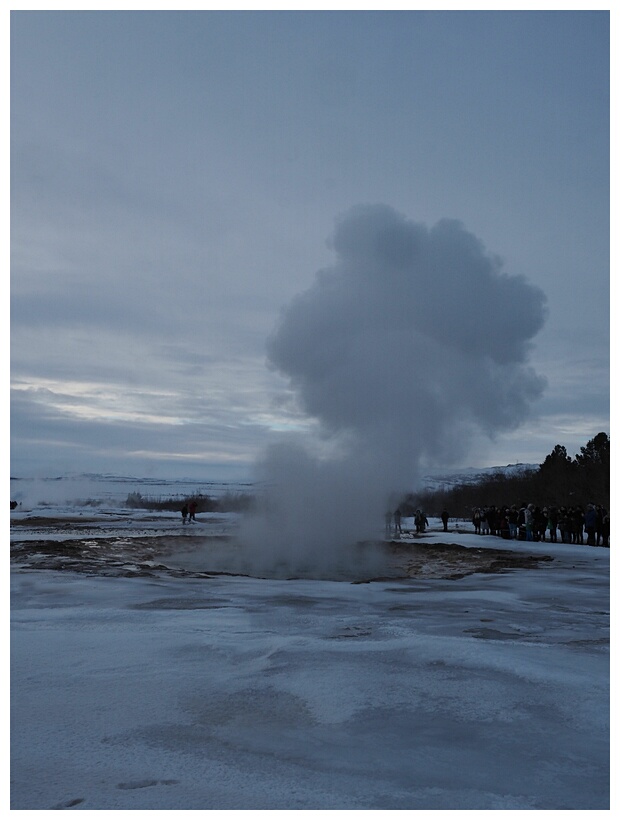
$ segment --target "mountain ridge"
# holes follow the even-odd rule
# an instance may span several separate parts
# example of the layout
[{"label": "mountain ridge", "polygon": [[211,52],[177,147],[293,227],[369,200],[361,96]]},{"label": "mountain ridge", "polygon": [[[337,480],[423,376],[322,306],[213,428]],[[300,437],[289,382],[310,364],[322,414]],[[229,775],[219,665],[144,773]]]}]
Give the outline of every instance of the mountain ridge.
[{"label": "mountain ridge", "polygon": [[519,463],[481,468],[477,467],[471,467],[454,470],[447,470],[440,473],[433,473],[425,475],[422,480],[424,488],[428,490],[437,490],[448,489],[465,484],[476,484],[492,475],[500,473],[510,477],[523,474],[539,468],[539,464]]}]

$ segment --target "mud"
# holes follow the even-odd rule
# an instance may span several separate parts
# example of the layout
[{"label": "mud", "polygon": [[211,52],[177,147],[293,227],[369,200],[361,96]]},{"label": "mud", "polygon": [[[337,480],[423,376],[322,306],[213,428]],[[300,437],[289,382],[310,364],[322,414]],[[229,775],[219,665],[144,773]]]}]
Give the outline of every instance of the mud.
[{"label": "mud", "polygon": [[[193,539],[176,535],[136,537],[121,537],[115,536],[80,538],[74,536],[65,540],[46,539],[21,541],[16,539],[11,544],[11,562],[22,569],[66,571],[121,577],[168,575],[179,577],[208,577],[218,575],[241,575],[245,573],[233,570],[239,564],[233,560],[236,546],[232,536],[203,536]],[[385,573],[377,577],[360,578],[341,574],[333,580],[348,580],[358,583],[397,578],[458,579],[474,573],[499,573],[532,568],[553,560],[550,556],[530,555],[505,549],[466,547],[456,544],[419,541],[415,542],[382,542],[360,545],[365,550],[372,549],[385,558]],[[179,556],[187,556],[190,543],[194,557],[200,550],[201,562],[179,560]],[[229,568],[226,561],[227,552],[231,557]]]}]

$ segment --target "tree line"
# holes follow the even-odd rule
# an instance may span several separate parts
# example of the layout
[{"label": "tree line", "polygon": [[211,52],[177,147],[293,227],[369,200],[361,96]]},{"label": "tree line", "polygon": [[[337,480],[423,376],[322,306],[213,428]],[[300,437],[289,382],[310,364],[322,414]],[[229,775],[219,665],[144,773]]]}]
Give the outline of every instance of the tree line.
[{"label": "tree line", "polygon": [[204,494],[194,494],[190,496],[175,496],[166,498],[149,496],[144,496],[139,492],[128,493],[125,506],[131,509],[143,509],[147,510],[179,512],[184,504],[196,503],[197,512],[223,513],[228,512],[244,512],[252,508],[254,500],[250,494],[242,493],[225,493],[217,498]]},{"label": "tree line", "polygon": [[438,516],[443,509],[447,509],[452,517],[470,518],[473,509],[490,505],[498,507],[519,504],[524,501],[542,507],[547,505],[585,508],[588,503],[600,504],[609,511],[610,493],[610,439],[606,433],[602,432],[587,442],[573,458],[569,456],[565,447],[558,444],[538,467],[512,475],[499,471],[492,473],[475,483],[457,485],[453,487],[406,494],[400,505],[403,515],[412,516],[418,508],[425,510],[430,514]]}]

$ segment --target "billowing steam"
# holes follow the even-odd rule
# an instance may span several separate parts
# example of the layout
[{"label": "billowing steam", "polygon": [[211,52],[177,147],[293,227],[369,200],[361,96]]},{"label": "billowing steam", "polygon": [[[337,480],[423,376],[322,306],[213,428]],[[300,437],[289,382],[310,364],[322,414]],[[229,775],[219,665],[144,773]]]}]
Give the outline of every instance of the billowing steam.
[{"label": "billowing steam", "polygon": [[523,278],[502,273],[502,261],[488,253],[481,242],[457,221],[443,220],[431,228],[410,221],[385,205],[355,206],[338,220],[331,244],[336,255],[335,265],[318,273],[315,282],[283,311],[278,327],[268,343],[269,362],[290,380],[303,410],[319,421],[324,435],[339,443],[338,454],[323,460],[309,454],[301,445],[272,447],[259,464],[259,478],[270,488],[262,515],[251,521],[245,536],[263,551],[266,546],[293,571],[313,562],[340,561],[340,547],[379,533],[384,513],[396,493],[414,488],[421,470],[462,457],[474,428],[490,435],[518,426],[527,416],[530,403],[540,395],[545,382],[527,364],[529,343],[545,322],[545,295]]}]

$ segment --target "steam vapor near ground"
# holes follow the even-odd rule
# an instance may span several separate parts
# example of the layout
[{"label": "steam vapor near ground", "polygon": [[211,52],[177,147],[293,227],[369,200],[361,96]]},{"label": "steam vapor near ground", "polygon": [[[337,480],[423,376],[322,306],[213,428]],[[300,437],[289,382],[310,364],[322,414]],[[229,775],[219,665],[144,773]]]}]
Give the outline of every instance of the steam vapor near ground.
[{"label": "steam vapor near ground", "polygon": [[325,567],[342,560],[341,548],[379,533],[386,510],[402,492],[414,488],[422,470],[464,457],[471,432],[481,430],[489,436],[517,427],[527,417],[531,403],[541,395],[545,383],[528,364],[529,346],[545,321],[546,300],[542,291],[521,277],[504,274],[501,259],[488,253],[481,241],[456,220],[442,219],[433,228],[411,221],[386,205],[356,206],[339,218],[330,244],[337,257],[334,265],[317,273],[314,283],[282,311],[278,326],[267,344],[270,364],[288,378],[303,411],[318,420],[323,436],[335,445],[332,457],[320,459],[300,443],[275,445],[264,454],[258,466],[258,478],[267,488],[263,509],[246,525],[243,539],[295,571],[315,563]]}]

